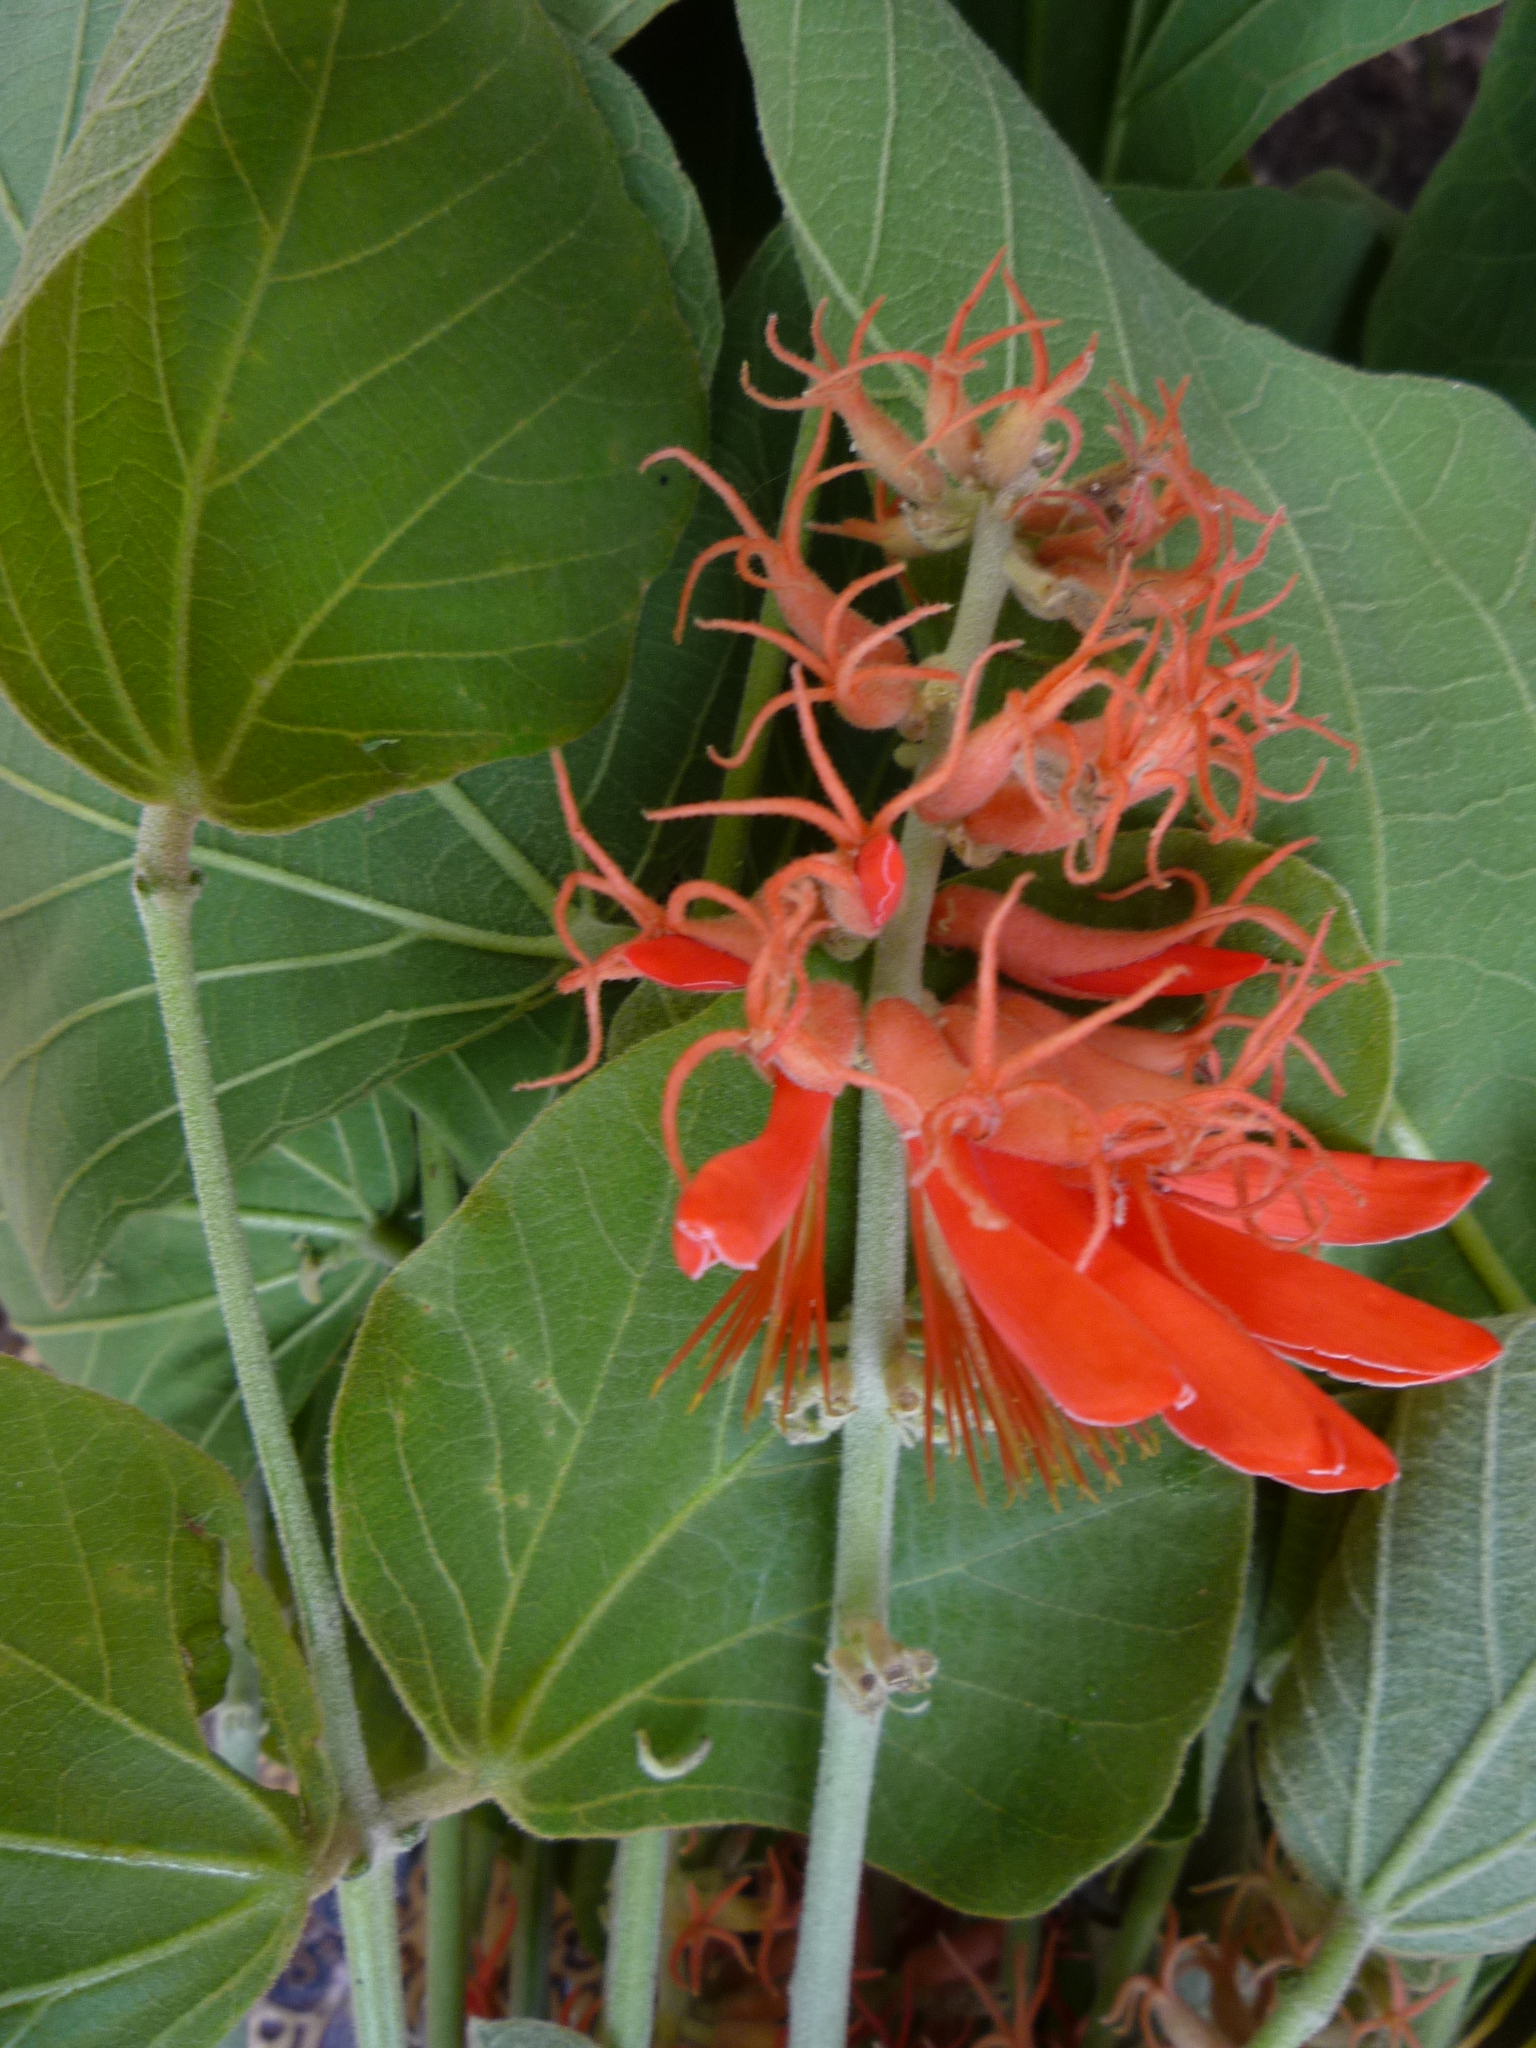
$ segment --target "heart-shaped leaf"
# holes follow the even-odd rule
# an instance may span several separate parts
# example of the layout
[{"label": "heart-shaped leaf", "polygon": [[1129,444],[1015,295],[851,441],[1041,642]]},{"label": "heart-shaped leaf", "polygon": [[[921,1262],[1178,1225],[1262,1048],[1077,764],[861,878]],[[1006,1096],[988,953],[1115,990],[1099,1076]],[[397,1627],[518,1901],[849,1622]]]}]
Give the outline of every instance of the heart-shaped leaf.
[{"label": "heart-shaped leaf", "polygon": [[1514,0],[1507,8],[1469,117],[1408,217],[1400,243],[1373,301],[1366,337],[1366,359],[1373,367],[1423,371],[1476,381],[1504,395],[1530,419],[1536,420],[1536,356],[1530,340],[1536,321],[1536,210],[1531,201],[1536,172],[1536,7],[1531,0]]},{"label": "heart-shaped leaf", "polygon": [[618,694],[645,584],[661,568],[687,509],[688,488],[635,465],[656,444],[700,437],[698,370],[655,234],[627,196],[612,142],[564,42],[533,0],[358,4],[353,0],[190,0],[129,8],[99,68],[78,134],[49,185],[16,277],[0,362],[5,523],[0,532],[0,681],[40,732],[117,790],[252,829],[285,828],[585,731]]},{"label": "heart-shaped leaf", "polygon": [[[439,1232],[377,1294],[348,1366],[332,1429],[332,1494],[339,1558],[353,1614],[434,1747],[519,1818],[545,1834],[583,1834],[732,1820],[804,1827],[814,1771],[829,1585],[835,1457],[827,1446],[788,1447],[764,1421],[743,1432],[739,1384],[690,1409],[691,1365],[651,1395],[659,1372],[723,1289],[687,1283],[670,1254],[673,1183],[657,1138],[665,1073],[687,1044],[734,1013],[726,1004],[612,1062],[536,1120]],[[907,1459],[897,1506],[892,1627],[937,1653],[942,1674],[927,1716],[891,1722],[876,1792],[870,1855],[887,1868],[971,1911],[1017,1913],[1039,1908],[1141,1834],[1169,1795],[1181,1753],[1218,1689],[1241,1592],[1249,1489],[1231,1474],[1165,1442],[1150,1460],[1134,1452],[1094,1497],[978,1499],[963,1463],[940,1459],[930,1500],[919,1455]],[[744,1139],[761,1125],[767,1091],[743,1065],[717,1061],[689,1088],[683,1121],[690,1157]],[[708,1746],[688,1773],[657,1783],[662,1771]]]},{"label": "heart-shaped leaf", "polygon": [[1267,1799],[1290,1852],[1319,1883],[1357,1908],[1374,1944],[1401,1955],[1467,1955],[1521,1946],[1536,1934],[1536,1591],[1529,1560],[1529,1512],[1536,1481],[1536,1324],[1510,1319],[1506,1360],[1469,1380],[1399,1398],[1392,1440],[1404,1467],[1397,1485],[1358,1501],[1265,1724],[1261,1761]]},{"label": "heart-shaped leaf", "polygon": [[[510,1083],[571,1064],[569,1006],[541,1010],[565,961],[543,909],[573,858],[546,761],[487,766],[453,786],[269,841],[206,831],[195,855],[206,879],[194,923],[205,1010],[227,1139],[240,1167],[292,1130],[326,1117],[436,1054],[492,1033],[483,1071],[424,1070],[415,1102],[444,1127],[471,1173],[502,1149],[539,1098],[512,1094]],[[129,893],[134,809],[53,754],[0,701],[0,837],[9,849],[0,890],[0,1200],[49,1300],[67,1299],[126,1211],[179,1198],[189,1186],[142,938]],[[668,570],[647,597],[628,691],[607,720],[565,754],[584,817],[619,862],[635,870],[654,860],[660,836],[643,809],[711,791],[704,743],[728,740],[742,656],[735,635],[692,631],[673,644],[678,597],[693,555],[730,528],[729,514],[704,492]],[[798,341],[809,313],[786,237],[774,236],[735,290],[715,393],[713,458],[770,524],[775,523],[796,421],[749,404],[737,378],[744,354],[759,385],[782,390],[784,377],[761,339],[768,309],[787,309],[786,336]],[[753,598],[720,563],[699,584],[705,616],[738,616]]]},{"label": "heart-shaped leaf", "polygon": [[[232,1479],[213,1461],[134,1409],[0,1357],[0,1760],[0,2039],[34,2048],[99,2048],[153,2040],[170,2048],[211,2048],[282,1965],[302,1925],[309,1889],[335,1820],[335,1792],[318,1746],[320,1713],[271,1591],[252,1567],[243,1503]],[[221,1662],[220,1588],[226,1570],[240,1603],[245,1633],[262,1667],[264,1708],[303,1795],[260,1790],[209,1754],[198,1720]]]},{"label": "heart-shaped leaf", "polygon": [[[45,1364],[60,1377],[131,1402],[220,1459],[240,1479],[254,1464],[197,1209],[189,1203],[142,1211],[126,1219],[67,1310],[55,1310],[41,1294],[11,1232],[0,1222],[0,1294],[11,1322],[30,1339]],[[248,1167],[238,1184],[247,1242],[263,1316],[289,1413],[295,1412],[348,1341],[374,1288],[411,1240],[388,1220],[402,1207],[416,1175],[412,1131],[404,1106],[385,1093],[333,1120],[296,1134]]]},{"label": "heart-shaped leaf", "polygon": [[1333,77],[1377,54],[1476,10],[1465,0],[1167,0],[1167,4],[1147,11],[1143,38],[1127,52],[1106,154],[1105,176],[1171,187],[1212,185],[1281,114]]},{"label": "heart-shaped leaf", "polygon": [[[1399,1099],[1433,1150],[1493,1167],[1495,1186],[1479,1207],[1506,1256],[1536,1278],[1536,1156],[1510,1103],[1536,1080],[1527,988],[1536,977],[1536,936],[1523,869],[1508,853],[1536,835],[1536,744],[1528,680],[1536,653],[1536,558],[1529,546],[1536,440],[1497,400],[1465,387],[1379,378],[1323,362],[1214,308],[1159,264],[1085,177],[1004,71],[941,0],[895,0],[879,12],[842,0],[797,12],[758,0],[741,5],[768,149],[813,291],[831,297],[830,332],[841,343],[856,312],[884,293],[870,347],[935,348],[965,293],[1001,245],[1040,314],[1062,319],[1049,341],[1059,363],[1099,332],[1098,371],[1155,402],[1157,380],[1191,380],[1182,411],[1197,462],[1262,508],[1289,507],[1253,593],[1260,598],[1294,575],[1297,586],[1271,624],[1302,653],[1302,704],[1361,747],[1354,774],[1335,757],[1313,799],[1264,818],[1267,837],[1317,834],[1313,855],[1351,894],[1373,954],[1391,959],[1400,1035]],[[1283,741],[1260,756],[1267,781],[1297,788],[1320,750]],[[1014,381],[1008,347],[997,348],[975,392]],[[1103,444],[1089,410],[1089,463]]]}]

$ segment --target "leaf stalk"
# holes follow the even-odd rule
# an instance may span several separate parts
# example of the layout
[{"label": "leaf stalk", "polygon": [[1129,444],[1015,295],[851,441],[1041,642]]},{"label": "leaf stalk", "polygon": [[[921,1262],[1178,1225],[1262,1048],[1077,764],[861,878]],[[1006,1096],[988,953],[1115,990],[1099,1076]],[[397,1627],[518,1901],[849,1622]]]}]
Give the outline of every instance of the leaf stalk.
[{"label": "leaf stalk", "polygon": [[224,1134],[203,1019],[194,956],[192,918],[200,884],[189,858],[198,818],[190,811],[151,806],[142,813],[134,875],[134,899],[146,939],[194,1185],[222,1316],[246,1415],[283,1554],[324,1722],[324,1745],[350,1816],[367,1844],[371,1865],[366,1875],[338,1886],[362,2048],[404,2048],[405,2036],[393,1887],[397,1847],[372,1777],[348,1663],[342,1606],[292,1438],[256,1291]]},{"label": "leaf stalk", "polygon": [[604,2010],[607,2039],[612,2048],[650,2048],[654,2026],[660,1945],[671,1842],[669,1830],[648,1830],[622,1838],[618,1846],[611,1883],[611,1910],[604,1978]]}]

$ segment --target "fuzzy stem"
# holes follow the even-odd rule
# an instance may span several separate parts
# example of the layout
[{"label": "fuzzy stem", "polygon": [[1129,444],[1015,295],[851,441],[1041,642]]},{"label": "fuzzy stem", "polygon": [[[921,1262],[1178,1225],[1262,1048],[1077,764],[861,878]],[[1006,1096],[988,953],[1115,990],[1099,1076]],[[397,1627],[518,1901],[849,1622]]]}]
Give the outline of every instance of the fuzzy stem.
[{"label": "fuzzy stem", "polygon": [[1139,1859],[1123,1909],[1119,1926],[1104,1955],[1093,2006],[1093,2022],[1085,2038],[1085,2048],[1112,2048],[1117,2036],[1103,2018],[1113,2006],[1124,1983],[1139,1971],[1154,1943],[1185,1862],[1190,1845],[1189,1841],[1151,1845]]},{"label": "fuzzy stem", "polygon": [[1302,1972],[1282,1987],[1272,2011],[1249,2043],[1249,2048],[1301,2048],[1325,2027],[1342,2004],[1371,1945],[1373,1924],[1354,1907],[1340,1904],[1315,1954]]},{"label": "fuzzy stem", "polygon": [[[885,1688],[867,1664],[880,1661],[888,1636],[890,1558],[899,1439],[890,1411],[884,1371],[904,1342],[906,1314],[907,1181],[903,1142],[872,1091],[861,1105],[858,1221],[849,1347],[856,1406],[841,1431],[836,1553],[823,1732],[811,1821],[805,1890],[790,1998],[789,2048],[841,2048],[846,2038],[854,1944],[865,1843],[884,1711]],[[902,825],[906,880],[903,902],[876,945],[870,997],[920,995],[927,928],[947,841],[912,811]],[[1008,590],[1004,564],[1012,538],[1009,524],[984,510],[978,520],[964,589],[942,664],[961,677],[991,641]],[[948,737],[944,721],[935,716],[916,773],[937,759]],[[875,1681],[861,1697],[858,1677]]]},{"label": "fuzzy stem", "polygon": [[[1501,1256],[1478,1219],[1468,1210],[1454,1218],[1447,1228],[1451,1237],[1499,1310],[1505,1313],[1521,1313],[1532,1308],[1532,1301]],[[1401,1155],[1425,1161],[1436,1156],[1395,1100],[1388,1111],[1386,1134]]]},{"label": "fuzzy stem", "polygon": [[464,1816],[462,1812],[436,1819],[427,1830],[427,1953],[426,2048],[463,2048],[466,1944],[464,1925]]},{"label": "fuzzy stem", "polygon": [[672,1835],[666,1830],[651,1830],[624,1837],[618,1845],[611,1882],[611,1909],[604,1977],[604,2010],[606,2037],[612,2048],[650,2048],[653,2032],[659,1965],[659,1953]]},{"label": "fuzzy stem", "polygon": [[[730,751],[739,753],[754,718],[783,687],[789,658],[783,649],[768,641],[756,640],[754,644]],[[719,816],[713,822],[703,870],[704,879],[728,887],[737,887],[745,859],[752,819],[741,816]],[[721,787],[721,798],[729,800],[751,799],[759,793],[769,750],[769,738],[764,734],[749,757],[726,774]],[[785,630],[787,624],[772,593],[765,596],[760,623],[775,630]]]},{"label": "fuzzy stem", "polygon": [[360,2048],[406,2048],[407,2041],[395,1885],[396,1851],[392,1841],[377,1848],[364,1875],[339,1882],[336,1889],[351,1988],[353,2030]]},{"label": "fuzzy stem", "polygon": [[[226,1146],[201,1010],[193,953],[192,918],[199,883],[190,866],[194,814],[148,806],[141,815],[133,893],[149,952],[191,1169],[219,1303],[243,1404],[283,1554],[324,1723],[325,1746],[350,1816],[367,1843],[372,1866],[368,1874],[340,1888],[344,1926],[354,1923],[367,1951],[351,1964],[361,2007],[370,2017],[357,2030],[362,2048],[403,2048],[405,2038],[392,1885],[396,1844],[385,1818],[368,1761],[348,1663],[342,1607],[290,1431],[258,1301]],[[388,1986],[370,1982],[385,1954],[381,1886],[387,1891],[389,1934]]]}]

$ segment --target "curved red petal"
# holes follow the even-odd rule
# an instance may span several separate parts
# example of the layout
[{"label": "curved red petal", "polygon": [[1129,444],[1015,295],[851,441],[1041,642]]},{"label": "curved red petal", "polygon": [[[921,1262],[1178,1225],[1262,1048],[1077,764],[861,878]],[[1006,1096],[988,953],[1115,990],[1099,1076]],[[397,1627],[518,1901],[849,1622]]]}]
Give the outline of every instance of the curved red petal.
[{"label": "curved red petal", "polygon": [[670,934],[652,938],[637,938],[622,945],[605,958],[617,957],[631,966],[637,975],[672,989],[701,993],[742,989],[748,984],[750,964],[728,953],[687,936]]},{"label": "curved red petal", "polygon": [[[1483,1327],[1348,1270],[1303,1253],[1280,1250],[1250,1237],[1238,1244],[1227,1228],[1165,1203],[1161,1217],[1172,1252],[1183,1272],[1232,1310],[1246,1330],[1264,1342],[1341,1377],[1388,1385],[1446,1380],[1487,1367],[1501,1354],[1501,1343]],[[1156,1259],[1158,1252],[1146,1223],[1133,1215],[1127,1226],[1127,1240],[1141,1257]]]},{"label": "curved red petal", "polygon": [[1162,1342],[1109,1294],[1013,1221],[1000,1230],[983,1229],[974,1221],[964,1197],[936,1170],[923,1186],[945,1240],[976,1303],[1004,1343],[1070,1418],[1085,1424],[1112,1428],[1142,1422],[1186,1395],[1186,1381]]},{"label": "curved red petal", "polygon": [[873,834],[860,848],[855,860],[855,869],[863,902],[875,931],[882,929],[899,907],[905,887],[905,863],[899,844],[889,832]]},{"label": "curved red petal", "polygon": [[1100,970],[1056,975],[1055,980],[1058,986],[1086,996],[1116,997],[1134,993],[1174,966],[1181,972],[1161,993],[1176,995],[1202,994],[1231,987],[1273,965],[1264,955],[1239,949],[1179,943],[1136,963]]},{"label": "curved red petal", "polygon": [[[1305,1491],[1322,1492],[1375,1489],[1396,1479],[1400,1467],[1389,1447],[1307,1379],[1304,1373],[1267,1353],[1273,1373],[1261,1384],[1257,1379],[1246,1380],[1241,1387],[1211,1388],[1180,1410],[1168,1410],[1162,1418],[1175,1435],[1229,1463]],[[1250,1404],[1268,1407],[1283,1400],[1288,1407],[1312,1412],[1321,1445],[1315,1463],[1275,1471],[1261,1464],[1243,1465],[1237,1454],[1251,1425],[1244,1411]]]},{"label": "curved red petal", "polygon": [[703,1166],[680,1196],[674,1221],[673,1247],[679,1266],[694,1279],[717,1263],[752,1271],[788,1227],[811,1176],[835,1101],[833,1095],[801,1088],[781,1075],[775,1080],[773,1101],[765,1128],[757,1138],[719,1154]]},{"label": "curved red petal", "polygon": [[[1490,1175],[1472,1162],[1411,1160],[1358,1153],[1326,1152],[1323,1165],[1306,1179],[1306,1203],[1293,1188],[1280,1192],[1257,1212],[1253,1221],[1273,1238],[1303,1240],[1312,1237],[1319,1212],[1327,1215],[1318,1241],[1334,1245],[1367,1245],[1401,1240],[1438,1228],[1454,1219],[1488,1184]],[[1176,1200],[1188,1198],[1213,1211],[1230,1209],[1234,1227],[1245,1228],[1238,1210],[1240,1199],[1229,1170],[1180,1176],[1166,1184],[1166,1192]]]}]

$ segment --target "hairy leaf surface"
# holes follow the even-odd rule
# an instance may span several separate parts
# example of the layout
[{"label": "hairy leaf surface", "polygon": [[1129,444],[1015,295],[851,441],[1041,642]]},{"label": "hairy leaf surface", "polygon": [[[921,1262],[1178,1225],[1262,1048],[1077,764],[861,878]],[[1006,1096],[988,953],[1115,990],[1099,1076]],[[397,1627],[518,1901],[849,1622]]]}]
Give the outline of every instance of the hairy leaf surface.
[{"label": "hairy leaf surface", "polygon": [[0,682],[39,730],[116,790],[253,829],[286,828],[585,731],[619,692],[645,584],[662,566],[686,511],[688,489],[635,468],[655,444],[701,435],[699,376],[655,234],[626,195],[614,145],[565,44],[533,0],[377,1],[149,0],[128,10],[98,71],[80,131],[51,183],[16,281],[0,362],[4,519],[0,527]]},{"label": "hairy leaf surface", "polygon": [[[335,1821],[335,1793],[318,1747],[320,1713],[272,1593],[251,1565],[243,1501],[228,1473],[159,1424],[102,1395],[58,1384],[38,1368],[0,1357],[0,1489],[0,1807],[0,2041],[35,2048],[102,2048],[152,2040],[166,2048],[211,2048],[283,1964],[303,1922],[312,1870]],[[221,1651],[220,1585],[226,1567],[239,1597],[247,1636],[262,1665],[265,1710],[302,1786],[302,1797],[258,1789],[209,1754],[197,1718]]]},{"label": "hairy leaf surface", "polygon": [[1126,66],[1111,129],[1105,176],[1167,187],[1211,186],[1282,113],[1335,76],[1368,58],[1476,10],[1464,0],[1171,0],[1150,14],[1150,29]]},{"label": "hairy leaf surface", "polygon": [[[508,1143],[539,1098],[512,1094],[511,1083],[574,1063],[572,1007],[551,993],[565,962],[541,907],[573,860],[546,760],[492,764],[446,789],[395,798],[381,808],[270,840],[204,832],[196,855],[205,879],[194,930],[227,1139],[237,1166],[451,1047],[461,1059],[409,1083],[413,1102],[443,1129],[472,1175]],[[0,701],[0,837],[9,849],[0,886],[0,1200],[50,1301],[68,1297],[125,1212],[181,1198],[189,1186],[141,932],[129,894],[134,808],[49,752]],[[673,644],[678,598],[692,556],[732,525],[711,494],[701,493],[668,570],[647,595],[627,693],[600,726],[565,751],[584,818],[622,866],[675,882],[674,849],[702,846],[702,835],[663,842],[643,810],[713,789],[704,744],[728,738],[742,657],[736,635],[691,630]],[[796,422],[750,404],[737,381],[743,355],[758,382],[779,390],[760,338],[769,307],[785,308],[787,338],[799,340],[808,313],[787,238],[775,235],[736,288],[716,386],[714,460],[766,522],[775,523]],[[737,617],[753,599],[724,564],[700,582],[696,613]],[[466,1048],[482,1033],[489,1039],[483,1067]]]},{"label": "hairy leaf surface", "polygon": [[0,49],[6,53],[0,80],[0,299],[11,281],[28,230],[50,176],[78,128],[89,82],[123,5],[123,0],[55,0],[55,4],[39,5],[37,0],[4,0],[0,7]]},{"label": "hairy leaf surface", "polygon": [[1508,6],[1469,117],[1408,217],[1401,241],[1376,295],[1366,336],[1366,359],[1376,368],[1421,371],[1475,381],[1503,394],[1530,419],[1536,419],[1536,3],[1516,0]]},{"label": "hairy leaf surface", "polygon": [[[348,1367],[332,1430],[334,1521],[349,1602],[373,1648],[437,1749],[541,1833],[583,1834],[732,1820],[803,1828],[814,1774],[830,1569],[835,1450],[787,1446],[765,1422],[743,1431],[740,1380],[690,1412],[691,1364],[651,1395],[657,1376],[723,1287],[687,1283],[670,1254],[673,1181],[660,1149],[657,1112],[665,1073],[686,1044],[733,1013],[727,1004],[624,1055],[538,1118],[435,1236],[377,1294]],[[1166,1442],[1152,1459],[1134,1452],[1094,1497],[979,1501],[963,1464],[940,1458],[930,1501],[918,1455],[907,1460],[898,1504],[892,1628],[938,1654],[943,1673],[927,1716],[891,1721],[870,1845],[875,1861],[973,1912],[1034,1911],[1137,1836],[1168,1796],[1181,1752],[1218,1688],[1240,1594],[1249,1489],[1231,1474]],[[692,1159],[743,1139],[760,1127],[767,1091],[739,1062],[716,1062],[688,1090],[684,1137]],[[665,1766],[710,1743],[698,1767],[669,1783],[652,1782],[641,1765],[640,1743]]]},{"label": "hairy leaf surface", "polygon": [[[1096,383],[1113,377],[1155,403],[1158,379],[1190,382],[1182,411],[1197,462],[1264,510],[1284,504],[1290,517],[1251,588],[1260,598],[1294,575],[1297,585],[1271,626],[1302,653],[1303,705],[1361,748],[1353,774],[1334,752],[1315,798],[1263,817],[1269,837],[1316,833],[1314,854],[1351,893],[1373,954],[1399,962],[1390,977],[1399,1009],[1399,1099],[1437,1154],[1480,1159],[1496,1176],[1479,1209],[1506,1255],[1536,1278],[1536,1156],[1524,1107],[1536,1078],[1536,1042],[1528,1026],[1536,958],[1525,850],[1536,836],[1536,741],[1529,684],[1536,650],[1536,439],[1495,398],[1461,387],[1375,377],[1321,361],[1214,308],[1161,266],[1094,189],[1001,68],[939,0],[896,0],[881,13],[838,0],[798,15],[758,0],[742,7],[771,157],[812,286],[832,299],[834,335],[846,336],[855,310],[886,294],[870,345],[933,348],[982,268],[1003,245],[1038,312],[1062,319],[1050,342],[1057,362],[1100,334]],[[1321,751],[1304,736],[1262,750],[1260,772],[1279,788],[1298,788]],[[1020,366],[998,347],[986,375],[1011,382]],[[1087,463],[1110,452],[1087,408]]]},{"label": "hairy leaf surface", "polygon": [[[31,1340],[45,1364],[60,1377],[131,1402],[221,1460],[241,1480],[254,1464],[197,1209],[189,1202],[127,1217],[68,1308],[54,1309],[40,1292],[10,1230],[0,1217],[0,1292],[9,1320]],[[239,1184],[242,1217],[261,1307],[289,1414],[294,1414],[347,1342],[375,1286],[411,1239],[387,1221],[405,1203],[415,1176],[413,1137],[404,1105],[384,1093],[334,1119],[293,1135],[248,1167]]]},{"label": "hairy leaf surface", "polygon": [[1521,1947],[1536,1933],[1536,1589],[1529,1566],[1529,1508],[1536,1482],[1536,1324],[1512,1318],[1502,1325],[1509,1348],[1505,1361],[1465,1381],[1399,1398],[1391,1439],[1404,1468],[1397,1485],[1357,1502],[1265,1726],[1262,1765],[1266,1794],[1289,1851],[1326,1890],[1355,1904],[1373,1927],[1373,1944],[1403,1955],[1465,1955]]}]

